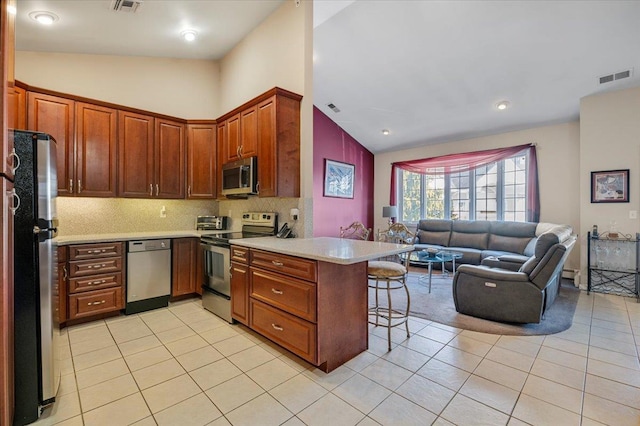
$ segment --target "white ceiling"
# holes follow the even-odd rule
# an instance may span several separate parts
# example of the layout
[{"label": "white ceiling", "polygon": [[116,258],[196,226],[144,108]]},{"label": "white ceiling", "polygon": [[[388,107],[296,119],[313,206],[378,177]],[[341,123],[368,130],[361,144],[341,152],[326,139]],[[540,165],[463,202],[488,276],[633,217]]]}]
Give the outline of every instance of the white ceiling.
[{"label": "white ceiling", "polygon": [[[640,1],[450,1],[316,0],[314,6],[314,104],[374,153],[485,135],[578,119],[580,97],[608,90],[640,86]],[[111,12],[112,0],[17,0],[16,48],[20,50],[205,59],[220,59],[248,33],[286,0],[145,0],[137,13]],[[27,14],[37,10],[49,10],[61,18],[49,28],[37,25]],[[600,86],[596,77],[631,68],[636,69],[631,78]],[[199,40],[188,44],[178,36],[186,28],[198,30]],[[505,99],[512,103],[509,109],[498,113],[494,104]],[[341,111],[338,115],[325,106],[333,102]],[[381,129],[389,129],[391,133],[383,137]]]},{"label": "white ceiling", "polygon": [[[200,59],[220,59],[261,22],[281,5],[284,0],[239,1],[231,0],[202,0],[198,1],[176,0],[144,0],[135,13],[111,11],[113,0],[17,0],[16,45],[17,50],[92,54]],[[49,11],[57,15],[60,19],[51,26],[44,26],[29,18],[29,13],[34,11]],[[179,34],[186,29],[195,29],[198,33],[198,41],[189,43],[183,40]]]},{"label": "white ceiling", "polygon": [[[578,119],[580,98],[594,93],[640,85],[640,1],[358,1],[349,4],[329,19],[316,23],[314,34],[314,104],[373,153],[493,134]],[[597,77],[634,67],[636,72],[631,78],[600,86]],[[512,107],[499,112],[494,105],[505,98]],[[342,112],[335,113],[327,107],[328,102],[335,104]],[[381,129],[390,129],[389,136],[382,135]],[[326,2],[320,1],[315,4],[316,10]]]}]

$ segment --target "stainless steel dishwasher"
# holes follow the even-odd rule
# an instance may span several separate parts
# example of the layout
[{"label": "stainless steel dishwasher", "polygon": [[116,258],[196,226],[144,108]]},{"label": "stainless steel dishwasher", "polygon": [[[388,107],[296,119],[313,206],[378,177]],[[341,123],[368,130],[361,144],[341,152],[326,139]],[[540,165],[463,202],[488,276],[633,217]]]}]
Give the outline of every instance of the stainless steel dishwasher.
[{"label": "stainless steel dishwasher", "polygon": [[129,241],[127,247],[127,266],[126,299],[125,314],[131,314],[167,306],[171,291],[171,239],[166,239],[154,240]]}]

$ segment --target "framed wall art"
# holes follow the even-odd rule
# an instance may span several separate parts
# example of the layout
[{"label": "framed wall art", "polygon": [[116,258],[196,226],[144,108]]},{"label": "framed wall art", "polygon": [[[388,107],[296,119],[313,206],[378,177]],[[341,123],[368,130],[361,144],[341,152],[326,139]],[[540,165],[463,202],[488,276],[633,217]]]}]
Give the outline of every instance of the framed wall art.
[{"label": "framed wall art", "polygon": [[629,168],[622,170],[599,171],[591,172],[591,203],[606,203],[629,202]]},{"label": "framed wall art", "polygon": [[327,159],[325,159],[324,193],[324,197],[354,198],[355,165]]}]

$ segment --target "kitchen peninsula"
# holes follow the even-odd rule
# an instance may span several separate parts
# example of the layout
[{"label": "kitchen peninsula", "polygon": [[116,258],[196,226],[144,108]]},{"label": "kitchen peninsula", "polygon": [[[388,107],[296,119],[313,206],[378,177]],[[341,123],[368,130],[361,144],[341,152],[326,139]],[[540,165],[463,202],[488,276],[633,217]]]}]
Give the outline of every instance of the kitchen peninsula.
[{"label": "kitchen peninsula", "polygon": [[311,363],[326,372],[330,372],[368,348],[368,309],[367,261],[413,250],[413,245],[405,245],[325,237],[302,239],[280,239],[273,237],[231,240],[231,293],[233,318]]}]

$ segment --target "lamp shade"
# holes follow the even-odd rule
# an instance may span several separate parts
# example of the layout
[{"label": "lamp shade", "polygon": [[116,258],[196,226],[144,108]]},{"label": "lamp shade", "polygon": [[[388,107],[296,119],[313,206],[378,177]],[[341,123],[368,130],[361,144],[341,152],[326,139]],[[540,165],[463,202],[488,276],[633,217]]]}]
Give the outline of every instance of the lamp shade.
[{"label": "lamp shade", "polygon": [[383,206],[383,211],[382,216],[386,218],[396,218],[397,216],[397,207],[395,206],[385,206],[384,208]]}]

